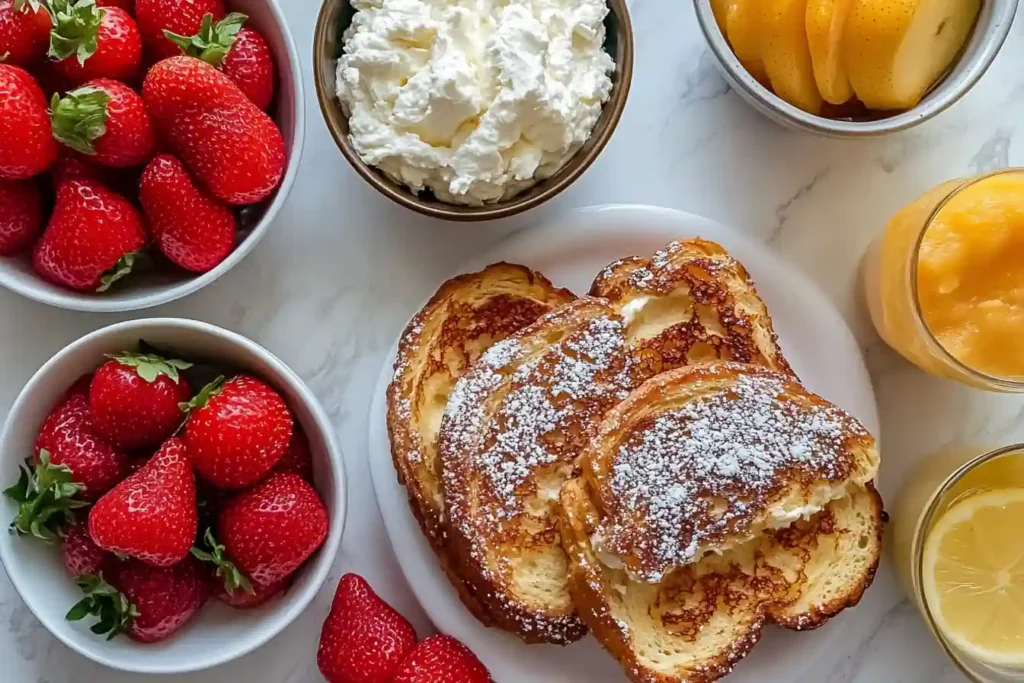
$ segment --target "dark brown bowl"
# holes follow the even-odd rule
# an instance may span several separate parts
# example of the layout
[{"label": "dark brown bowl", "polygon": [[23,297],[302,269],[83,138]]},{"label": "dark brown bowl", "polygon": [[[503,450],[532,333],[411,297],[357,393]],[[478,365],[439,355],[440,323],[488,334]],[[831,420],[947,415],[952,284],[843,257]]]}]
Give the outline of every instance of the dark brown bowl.
[{"label": "dark brown bowl", "polygon": [[561,170],[512,198],[480,206],[464,206],[441,202],[428,193],[423,196],[418,195],[360,159],[350,142],[348,120],[336,96],[335,65],[343,47],[342,32],[350,24],[353,13],[348,0],[325,0],[318,17],[314,37],[314,77],[319,105],[325,121],[338,147],[357,172],[377,190],[397,203],[425,215],[454,221],[482,221],[508,217],[538,206],[566,189],[594,162],[612,136],[625,107],[631,83],[634,47],[631,22],[625,0],[608,0],[610,11],[605,23],[607,28],[607,49],[615,57],[616,69],[612,75],[613,89],[589,139]]}]

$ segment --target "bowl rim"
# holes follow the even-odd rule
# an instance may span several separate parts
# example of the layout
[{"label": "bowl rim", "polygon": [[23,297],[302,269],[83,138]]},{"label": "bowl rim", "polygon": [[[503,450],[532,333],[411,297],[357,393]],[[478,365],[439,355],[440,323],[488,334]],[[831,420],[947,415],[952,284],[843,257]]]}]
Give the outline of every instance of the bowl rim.
[{"label": "bowl rim", "polygon": [[62,348],[37,370],[22,388],[9,411],[0,435],[0,450],[6,447],[15,418],[22,411],[33,389],[43,377],[57,370],[69,358],[94,341],[129,330],[139,331],[153,327],[175,327],[221,338],[257,357],[273,369],[275,381],[285,383],[298,395],[324,439],[334,485],[333,508],[328,536],[318,551],[316,563],[302,571],[312,572],[312,579],[303,591],[290,593],[291,602],[278,619],[276,627],[251,631],[253,637],[234,649],[227,648],[205,661],[186,660],[179,664],[142,666],[126,664],[113,657],[87,650],[65,635],[61,629],[51,627],[51,617],[39,610],[30,597],[32,586],[22,585],[8,569],[13,558],[8,556],[8,543],[0,543],[0,563],[23,603],[52,636],[77,653],[103,666],[127,672],[145,674],[179,674],[200,671],[224,664],[249,654],[278,635],[306,610],[319,593],[327,579],[339,551],[348,515],[348,481],[343,454],[336,431],[319,401],[300,376],[270,351],[242,335],[212,324],[190,319],[166,317],[132,320],[108,325],[81,337]]},{"label": "bowl rim", "polygon": [[277,66],[278,72],[285,63],[292,75],[294,102],[294,129],[285,173],[273,199],[252,231],[228,256],[212,270],[192,276],[158,291],[133,295],[130,290],[122,292],[115,290],[99,296],[62,289],[55,291],[46,290],[36,282],[39,276],[32,272],[33,280],[25,281],[0,269],[0,286],[33,301],[60,309],[96,313],[112,313],[136,311],[176,301],[196,292],[219,279],[249,255],[265,236],[292,191],[299,169],[305,141],[305,102],[302,66],[293,36],[278,2],[270,0],[266,4],[274,21],[280,28],[285,48],[283,55],[278,55]]},{"label": "bowl rim", "polygon": [[969,93],[991,66],[1009,35],[1017,9],[1018,0],[982,0],[994,6],[987,25],[976,24],[974,31],[983,31],[984,37],[977,49],[969,55],[960,55],[969,59],[964,72],[954,87],[942,92],[940,96],[904,112],[886,118],[870,121],[843,121],[810,114],[784,101],[750,75],[733,53],[715,20],[711,0],[693,0],[698,25],[719,66],[724,70],[731,85],[760,111],[783,125],[829,137],[849,139],[876,137],[912,128],[942,113]]},{"label": "bowl rim", "polygon": [[334,3],[346,4],[350,0],[323,0],[316,22],[313,39],[313,56],[314,84],[321,115],[336,145],[355,171],[377,191],[398,204],[425,216],[458,222],[474,222],[508,218],[536,207],[555,197],[572,185],[598,158],[616,131],[626,106],[632,83],[635,44],[631,18],[626,0],[608,0],[609,10],[614,11],[619,27],[618,37],[622,41],[623,59],[616,65],[619,81],[615,94],[603,106],[612,108],[608,125],[594,139],[594,145],[574,164],[582,149],[549,179],[554,181],[537,194],[479,206],[467,206],[425,201],[397,182],[381,177],[376,170],[361,160],[345,135],[333,125],[327,111],[328,107],[340,107],[339,103],[327,93],[323,64],[326,60],[326,37],[332,28],[327,22]]}]

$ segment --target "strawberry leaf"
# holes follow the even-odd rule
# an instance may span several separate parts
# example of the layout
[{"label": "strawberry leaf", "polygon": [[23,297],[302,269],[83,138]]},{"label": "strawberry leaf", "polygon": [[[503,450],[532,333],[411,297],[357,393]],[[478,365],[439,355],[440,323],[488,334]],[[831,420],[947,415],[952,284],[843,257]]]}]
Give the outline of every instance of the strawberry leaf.
[{"label": "strawberry leaf", "polygon": [[16,11],[22,11],[20,10],[37,12],[41,10],[47,10],[44,4],[38,0],[14,0],[11,7]]},{"label": "strawberry leaf", "polygon": [[95,150],[92,143],[100,138],[106,133],[107,109],[110,99],[110,95],[101,89],[93,87],[83,87],[67,93],[63,99],[55,92],[51,102],[51,115],[53,135],[61,143],[77,151],[87,155],[95,155]]},{"label": "strawberry leaf", "polygon": [[50,0],[50,7],[53,17],[54,27],[51,33],[50,48],[48,56],[59,61],[75,55],[82,66],[97,50],[98,33],[104,10],[95,6],[95,0]]},{"label": "strawberry leaf", "polygon": [[125,595],[105,581],[104,576],[100,573],[96,575],[87,575],[76,578],[75,582],[85,594],[84,598],[73,606],[66,614],[65,619],[69,621],[78,621],[90,615],[98,617],[99,621],[91,626],[89,630],[98,635],[107,635],[107,641],[124,631],[139,614],[135,605],[131,603]]},{"label": "strawberry leaf", "polygon": [[140,259],[141,252],[136,251],[125,253],[111,269],[101,277],[101,285],[95,290],[100,293],[108,291],[113,284],[130,274]]},{"label": "strawberry leaf", "polygon": [[50,459],[50,452],[41,448],[36,464],[29,457],[22,466],[18,482],[4,491],[5,495],[19,504],[18,512],[10,526],[11,532],[17,535],[31,535],[50,544],[63,535],[74,521],[75,510],[87,506],[87,502],[75,497],[86,487],[73,481],[71,469],[65,465],[52,465]]},{"label": "strawberry leaf", "polygon": [[202,408],[215,396],[220,393],[226,377],[222,375],[203,387],[197,395],[193,397],[190,401],[179,403],[179,409],[183,412],[189,412],[194,409]]},{"label": "strawberry leaf", "polygon": [[179,46],[186,55],[198,58],[214,66],[219,66],[230,51],[233,46],[238,34],[248,17],[242,13],[232,12],[214,25],[213,20],[213,15],[208,13],[203,17],[199,33],[193,36],[183,36],[164,29],[164,34],[167,39]]},{"label": "strawberry leaf", "polygon": [[248,577],[235,566],[225,555],[225,547],[217,542],[211,529],[207,529],[202,541],[206,549],[195,546],[191,549],[192,555],[204,563],[216,565],[216,576],[223,580],[225,589],[229,595],[233,596],[236,591],[242,590],[253,596],[255,591]]},{"label": "strawberry leaf", "polygon": [[135,369],[140,378],[149,383],[155,382],[159,375],[164,375],[176,383],[180,380],[179,370],[184,370],[192,367],[191,363],[182,360],[165,358],[155,354],[123,353],[106,356],[121,364]]}]

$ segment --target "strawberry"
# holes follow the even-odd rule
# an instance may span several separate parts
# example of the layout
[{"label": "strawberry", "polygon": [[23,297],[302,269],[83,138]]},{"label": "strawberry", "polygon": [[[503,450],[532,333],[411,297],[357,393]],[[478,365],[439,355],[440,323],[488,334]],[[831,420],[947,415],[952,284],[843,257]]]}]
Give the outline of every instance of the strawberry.
[{"label": "strawberry", "polygon": [[231,13],[214,25],[212,15],[205,15],[198,34],[190,36],[182,36],[166,31],[167,38],[180,46],[186,55],[196,57],[218,68],[230,78],[249,99],[261,109],[266,110],[273,97],[275,85],[275,69],[272,54],[266,40],[255,30],[241,27],[249,17],[239,13]]},{"label": "strawberry", "polygon": [[181,48],[165,36],[165,30],[180,35],[195,35],[200,29],[204,15],[210,14],[215,22],[226,16],[222,0],[136,0],[135,13],[147,53],[152,61],[180,55]]},{"label": "strawberry", "polygon": [[140,183],[140,200],[149,227],[160,250],[174,263],[192,272],[206,272],[222,262],[233,250],[236,242],[236,222],[232,210],[226,205],[208,195],[206,191],[195,183],[183,164],[172,155],[161,155],[152,160],[143,173]]},{"label": "strawberry", "polygon": [[76,179],[84,179],[109,186],[112,180],[111,173],[90,163],[86,156],[67,147],[61,147],[58,157],[50,171],[50,175],[53,187],[59,187],[65,180]]},{"label": "strawberry", "polygon": [[156,136],[140,95],[124,84],[108,79],[96,79],[69,93],[62,98],[54,94],[51,104],[51,116],[54,137],[63,144],[91,158],[97,164],[121,168],[139,166],[146,163],[155,154]]},{"label": "strawberry", "polygon": [[297,424],[293,431],[293,435],[286,452],[274,467],[272,471],[296,474],[308,482],[313,483],[313,470],[312,459],[307,436]]},{"label": "strawberry", "polygon": [[238,494],[226,503],[218,519],[217,531],[225,549],[225,554],[243,575],[248,577],[253,586],[269,587],[290,575],[323,544],[328,532],[328,516],[325,506],[314,489],[298,476],[290,474],[275,474],[251,490]]},{"label": "strawberry", "polygon": [[36,462],[40,461],[42,451],[47,451],[53,465],[65,465],[70,468],[76,482],[84,487],[82,498],[93,501],[97,500],[125,477],[127,470],[127,456],[100,436],[92,423],[89,411],[87,394],[90,378],[86,376],[78,381],[69,391],[61,402],[44,421],[35,443]]},{"label": "strawberry", "polygon": [[214,594],[217,599],[229,606],[236,609],[252,609],[262,606],[284,592],[291,585],[291,576],[266,587],[255,586],[253,594],[243,591],[227,592],[222,583],[216,584]]},{"label": "strawberry", "polygon": [[46,99],[36,81],[24,69],[0,63],[0,179],[24,179],[40,174],[52,164],[57,155],[57,144],[53,137]]},{"label": "strawberry", "polygon": [[2,61],[8,64],[23,66],[30,66],[40,61],[45,57],[49,44],[52,19],[45,6],[38,0],[0,0],[0,55],[6,55]]},{"label": "strawberry", "polygon": [[96,7],[114,7],[119,8],[130,14],[134,12],[134,0],[96,0]]},{"label": "strawberry", "polygon": [[57,62],[57,70],[76,84],[100,78],[128,80],[138,72],[142,56],[142,42],[138,27],[128,12],[116,7],[98,8],[93,0],[49,0],[54,19],[54,26],[51,36],[49,56]]},{"label": "strawberry", "polygon": [[279,184],[285,170],[285,153],[282,135],[273,120],[249,100],[230,78],[205,62],[185,56],[163,60],[149,71],[143,85],[143,97],[148,110],[173,150],[214,196],[230,204],[246,204],[258,202],[270,195]]},{"label": "strawberry", "polygon": [[466,646],[450,636],[435,635],[419,643],[408,656],[392,683],[435,683],[440,680],[449,683],[494,683],[487,669]]},{"label": "strawberry", "polygon": [[126,450],[157,447],[175,432],[184,419],[179,405],[189,400],[192,392],[187,381],[178,372],[191,367],[191,363],[175,359],[166,359],[153,354],[122,353],[114,356],[96,371],[90,386],[89,397],[90,416],[95,429],[110,442]]},{"label": "strawberry", "polygon": [[354,574],[346,574],[339,582],[329,614],[324,623],[321,633],[317,658],[318,667],[329,683],[388,683],[416,644],[416,634],[409,622],[377,595],[363,578]]},{"label": "strawberry", "polygon": [[195,482],[184,444],[180,439],[172,438],[167,441],[140,470],[120,483],[96,503],[89,515],[89,532],[96,544],[105,550],[133,557],[155,566],[166,567],[179,562],[189,554],[197,531],[197,514]]},{"label": "strawberry", "polygon": [[293,420],[283,399],[270,387],[252,376],[240,375],[225,382],[216,381],[203,389],[190,403],[190,413],[183,436],[194,466],[199,475],[217,487],[225,489],[240,489],[253,485],[265,476],[285,453],[293,433]]},{"label": "strawberry", "polygon": [[113,556],[97,546],[88,534],[87,523],[79,522],[72,525],[68,530],[63,542],[62,551],[65,567],[74,578],[90,574],[98,574],[109,564]]},{"label": "strawberry", "polygon": [[37,182],[33,179],[15,180],[0,179],[0,256],[10,256],[30,245],[40,232],[43,224],[43,213],[42,196]]},{"label": "strawberry", "polygon": [[107,570],[109,584],[102,574],[81,577],[75,581],[87,595],[68,612],[66,619],[76,621],[88,615],[98,616],[100,620],[90,628],[94,633],[107,635],[108,640],[123,631],[130,638],[142,643],[153,643],[166,639],[181,629],[198,613],[210,596],[202,565],[191,557],[172,566],[160,568],[131,560],[115,564]]},{"label": "strawberry", "polygon": [[136,208],[122,196],[93,181],[82,179],[70,179],[58,186],[56,205],[48,225],[34,251],[34,267],[43,278],[53,283],[79,290],[102,292],[131,272],[137,253],[145,246],[146,236],[141,216]]}]

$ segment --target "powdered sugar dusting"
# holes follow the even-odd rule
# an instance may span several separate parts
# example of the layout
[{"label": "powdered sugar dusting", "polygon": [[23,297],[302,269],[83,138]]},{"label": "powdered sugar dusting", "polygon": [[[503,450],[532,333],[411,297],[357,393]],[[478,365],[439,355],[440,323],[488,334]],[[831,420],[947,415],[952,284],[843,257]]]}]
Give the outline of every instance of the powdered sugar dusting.
[{"label": "powdered sugar dusting", "polygon": [[744,533],[751,520],[766,509],[768,497],[791,479],[842,481],[850,472],[853,457],[844,448],[847,437],[867,434],[853,418],[828,404],[797,403],[785,397],[786,385],[781,378],[740,375],[728,394],[719,392],[695,399],[680,409],[667,412],[639,425],[620,447],[612,468],[610,484],[617,509],[598,533],[605,551],[618,556],[636,558],[635,574],[644,581],[657,582],[669,569],[693,562],[704,545],[728,534]]}]

